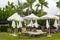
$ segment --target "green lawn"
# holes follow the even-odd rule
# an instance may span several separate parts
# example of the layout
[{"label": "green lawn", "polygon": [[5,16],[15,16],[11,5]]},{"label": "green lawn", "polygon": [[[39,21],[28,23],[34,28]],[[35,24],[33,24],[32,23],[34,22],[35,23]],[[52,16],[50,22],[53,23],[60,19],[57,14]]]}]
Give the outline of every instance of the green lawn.
[{"label": "green lawn", "polygon": [[9,35],[11,33],[7,33],[3,32],[4,33],[0,33],[0,40],[56,40],[60,40],[60,33],[50,34],[53,36],[51,37],[47,37],[45,34],[45,36],[33,37],[23,36],[22,35],[20,39],[17,37],[19,36],[14,36],[16,37]]}]

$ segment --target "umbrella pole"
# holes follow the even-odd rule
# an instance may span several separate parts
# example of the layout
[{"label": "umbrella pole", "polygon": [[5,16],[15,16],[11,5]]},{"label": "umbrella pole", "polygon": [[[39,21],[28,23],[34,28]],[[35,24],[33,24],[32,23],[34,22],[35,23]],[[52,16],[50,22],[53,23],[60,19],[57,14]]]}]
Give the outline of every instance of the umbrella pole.
[{"label": "umbrella pole", "polygon": [[50,28],[49,26],[49,32],[48,37],[51,37]]},{"label": "umbrella pole", "polygon": [[[49,28],[49,32],[47,37],[51,37],[51,35],[50,31],[51,33],[50,28],[49,26],[48,30]],[[50,19],[49,22],[50,24]]]},{"label": "umbrella pole", "polygon": [[29,6],[28,8],[28,16],[29,14]]},{"label": "umbrella pole", "polygon": [[[30,25],[33,27],[33,24]],[[32,23],[32,20],[31,21]]]}]

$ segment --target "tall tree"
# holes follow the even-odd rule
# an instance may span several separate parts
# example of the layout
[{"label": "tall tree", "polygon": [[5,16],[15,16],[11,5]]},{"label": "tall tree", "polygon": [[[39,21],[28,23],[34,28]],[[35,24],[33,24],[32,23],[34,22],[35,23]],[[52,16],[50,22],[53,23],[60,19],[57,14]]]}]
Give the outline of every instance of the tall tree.
[{"label": "tall tree", "polygon": [[8,3],[4,9],[3,7],[4,13],[5,16],[3,17],[6,18],[6,19],[14,13],[16,12],[15,7],[13,2],[9,2],[8,0]]},{"label": "tall tree", "polygon": [[38,2],[35,6],[38,7],[36,9],[36,13],[38,13],[38,9],[40,5]]},{"label": "tall tree", "polygon": [[15,7],[13,2],[9,2],[8,0],[8,5],[6,5],[5,10],[5,12],[9,14],[9,15],[13,15],[11,14],[15,13],[15,8],[14,10]]},{"label": "tall tree", "polygon": [[41,6],[41,15],[43,12],[43,6],[47,7],[48,9],[48,4],[47,6],[48,3],[44,0],[39,0],[39,2]]},{"label": "tall tree", "polygon": [[57,2],[55,3],[58,5],[56,5],[60,10],[60,0]]},{"label": "tall tree", "polygon": [[28,7],[28,11],[30,6],[30,8],[32,13],[32,4],[37,0],[26,0],[29,6]]},{"label": "tall tree", "polygon": [[[57,4],[56,7],[59,8],[59,12],[60,10],[60,0],[59,1],[55,3]],[[58,20],[58,24],[60,24],[60,20]],[[60,14],[59,17],[60,19]]]},{"label": "tall tree", "polygon": [[23,15],[23,10],[27,7],[27,3],[23,3],[18,0],[18,4],[17,9],[19,14],[22,15]]},{"label": "tall tree", "polygon": [[2,8],[4,9],[0,8],[0,20],[5,20],[4,8]]}]

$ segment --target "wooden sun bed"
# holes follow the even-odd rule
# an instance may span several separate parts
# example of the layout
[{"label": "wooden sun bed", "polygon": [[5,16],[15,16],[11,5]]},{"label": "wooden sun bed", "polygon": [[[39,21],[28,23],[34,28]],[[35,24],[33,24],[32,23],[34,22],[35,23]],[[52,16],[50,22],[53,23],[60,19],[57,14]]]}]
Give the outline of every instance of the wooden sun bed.
[{"label": "wooden sun bed", "polygon": [[44,32],[41,30],[37,30],[36,32],[28,31],[23,32],[24,35],[34,36],[32,37],[38,36],[42,34],[46,34],[48,32]]}]

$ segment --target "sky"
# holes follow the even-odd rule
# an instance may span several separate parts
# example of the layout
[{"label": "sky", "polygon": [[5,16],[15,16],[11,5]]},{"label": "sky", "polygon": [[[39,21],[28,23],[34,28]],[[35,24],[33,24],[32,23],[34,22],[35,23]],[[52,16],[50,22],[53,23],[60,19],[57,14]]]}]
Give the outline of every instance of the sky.
[{"label": "sky", "polygon": [[[44,7],[43,9],[45,9],[43,10],[50,14],[54,14],[53,15],[58,13],[58,9],[59,10],[56,6],[56,2],[59,0],[45,0],[48,2],[48,6],[49,8]],[[17,0],[0,0],[0,6],[1,8],[5,7],[5,4],[6,6],[8,1],[13,2],[14,2],[14,5],[17,5],[18,1],[17,3]],[[33,3],[33,9],[36,9],[34,5],[39,2],[38,1],[39,0],[36,0],[36,2]],[[20,2],[24,2],[23,3],[27,1],[25,0],[20,0]],[[39,8],[40,10],[40,7]]]}]

